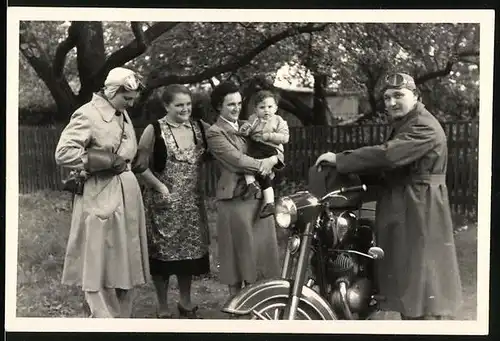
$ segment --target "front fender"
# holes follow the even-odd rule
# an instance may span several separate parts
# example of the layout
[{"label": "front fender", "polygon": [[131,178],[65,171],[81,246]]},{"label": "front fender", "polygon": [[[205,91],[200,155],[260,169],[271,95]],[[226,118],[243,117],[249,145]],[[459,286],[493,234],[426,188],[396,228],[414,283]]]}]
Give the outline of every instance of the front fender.
[{"label": "front fender", "polygon": [[[222,309],[223,312],[240,315],[250,314],[258,305],[270,300],[277,299],[287,299],[291,293],[292,285],[290,281],[281,279],[268,279],[253,284],[246,287],[236,295],[226,302]],[[316,292],[309,287],[303,286],[299,304],[305,304],[315,310],[322,319],[327,320],[337,320],[337,318],[327,301]]]}]

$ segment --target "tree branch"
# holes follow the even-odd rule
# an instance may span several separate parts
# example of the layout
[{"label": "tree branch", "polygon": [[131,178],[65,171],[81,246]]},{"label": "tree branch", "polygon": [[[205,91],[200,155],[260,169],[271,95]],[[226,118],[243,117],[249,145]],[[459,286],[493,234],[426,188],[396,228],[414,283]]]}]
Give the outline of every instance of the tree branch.
[{"label": "tree branch", "polygon": [[461,39],[464,37],[465,33],[465,28],[462,28],[458,34],[458,35],[453,46],[453,53],[457,53],[459,48],[460,42],[461,44]]},{"label": "tree branch", "polygon": [[19,33],[20,45],[20,50],[29,63],[34,69],[41,79],[45,82],[53,76],[52,70],[50,66],[51,64],[49,58],[47,54],[39,44],[36,38],[31,31],[31,29],[28,23],[22,20],[19,25],[20,27]]},{"label": "tree branch", "polygon": [[39,44],[36,38],[32,32],[30,26],[27,22],[21,21],[20,24],[19,36],[20,42],[20,51],[34,69],[37,74],[46,85],[54,99],[60,112],[69,112],[73,110],[76,104],[76,97],[65,78],[56,78],[53,72],[49,58],[46,52]]},{"label": "tree branch", "polygon": [[146,37],[144,32],[142,29],[142,23],[140,22],[131,22],[131,29],[134,35],[136,42],[137,50],[142,50],[143,52],[146,50],[147,46]]},{"label": "tree branch", "polygon": [[103,66],[95,73],[91,76],[92,82],[88,83],[88,87],[82,88],[81,92],[85,93],[90,91],[96,91],[103,83],[107,74],[108,74],[111,69],[121,66],[137,57],[145,52],[150,43],[166,32],[172,29],[180,23],[176,22],[160,22],[153,25],[145,31],[142,31],[141,24],[137,22],[132,22],[131,27],[135,37],[135,39],[125,46],[111,54],[106,60]]},{"label": "tree branch", "polygon": [[446,64],[446,66],[442,69],[437,70],[426,74],[415,79],[415,82],[417,85],[422,84],[431,79],[442,77],[449,75],[455,63],[459,61],[469,61],[466,59],[462,59],[465,57],[475,56],[479,56],[479,51],[473,50],[463,51],[458,53],[451,58]]},{"label": "tree branch", "polygon": [[470,49],[472,50],[468,50],[457,53],[457,57],[459,58],[464,57],[476,57],[480,55],[480,52],[474,49]]},{"label": "tree branch", "polygon": [[443,77],[449,75],[452,70],[454,63],[453,61],[448,61],[445,67],[445,68],[431,72],[417,78],[415,78],[415,82],[417,85],[422,84],[429,80],[436,78]]},{"label": "tree branch", "polygon": [[[397,44],[402,48],[408,52],[414,52],[415,48],[411,47],[400,40],[394,32],[385,24],[378,24],[378,25],[388,36],[390,38]],[[418,49],[416,49],[417,51],[421,51]]]},{"label": "tree branch", "polygon": [[313,65],[313,42],[314,36],[312,32],[310,33],[309,34],[309,38],[308,43],[306,60],[305,61],[304,66],[310,70],[315,69]]},{"label": "tree branch", "polygon": [[[282,93],[279,103],[279,107],[284,110],[292,114],[300,120],[303,125],[311,125],[312,121],[312,109],[303,103],[301,103],[300,107],[296,105],[296,101],[292,101],[293,96],[288,96]],[[303,110],[305,106],[305,110]]]},{"label": "tree branch", "polygon": [[53,62],[52,63],[52,67],[55,77],[59,78],[63,78],[63,72],[66,60],[66,57],[70,50],[76,46],[78,37],[77,32],[75,29],[74,23],[72,22],[67,31],[68,35],[64,41],[59,44],[56,50]]},{"label": "tree branch", "polygon": [[[378,49],[379,51],[383,49],[382,44],[381,40],[380,42],[380,38],[378,35],[372,33],[379,33],[374,31],[376,30],[368,30],[370,29],[366,30],[367,36],[368,37],[375,42],[375,43],[377,47],[377,51]],[[376,27],[375,25],[374,27]]]},{"label": "tree branch", "polygon": [[460,62],[470,64],[479,65],[479,62],[476,60],[469,58],[461,57],[457,60]]},{"label": "tree branch", "polygon": [[151,77],[146,84],[149,90],[165,85],[175,83],[186,84],[199,82],[216,75],[232,71],[249,64],[253,59],[253,58],[266,49],[282,40],[298,34],[321,31],[326,28],[327,24],[317,25],[308,24],[306,25],[287,29],[264,40],[256,46],[237,58],[230,62],[207,69],[197,74],[185,76],[173,75],[168,75],[162,76],[161,71],[157,77]]}]

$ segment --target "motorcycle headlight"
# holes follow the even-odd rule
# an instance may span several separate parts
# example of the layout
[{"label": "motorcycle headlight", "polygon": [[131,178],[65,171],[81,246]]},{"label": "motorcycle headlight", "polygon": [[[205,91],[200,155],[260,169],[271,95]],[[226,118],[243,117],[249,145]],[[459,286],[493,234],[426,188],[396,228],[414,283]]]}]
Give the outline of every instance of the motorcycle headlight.
[{"label": "motorcycle headlight", "polygon": [[287,228],[295,222],[297,218],[297,210],[295,204],[291,198],[285,196],[285,197],[280,198],[277,202],[275,209],[275,219],[278,226],[282,228]]},{"label": "motorcycle headlight", "polygon": [[346,211],[342,213],[337,217],[336,222],[336,229],[339,242],[340,241],[342,241],[347,233],[351,226],[354,226],[354,221],[356,220],[356,216],[351,212]]}]

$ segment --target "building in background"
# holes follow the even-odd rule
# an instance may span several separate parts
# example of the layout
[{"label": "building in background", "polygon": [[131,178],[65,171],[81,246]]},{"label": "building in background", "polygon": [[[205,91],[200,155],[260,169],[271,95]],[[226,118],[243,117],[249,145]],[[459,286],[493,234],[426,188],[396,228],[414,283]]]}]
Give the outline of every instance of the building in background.
[{"label": "building in background", "polygon": [[[362,96],[362,92],[348,91],[339,91],[327,90],[326,99],[330,115],[327,122],[340,122],[338,124],[346,124],[351,123],[357,119],[360,115],[359,106]],[[289,88],[285,88],[279,87],[289,93],[291,93],[298,98],[305,104],[312,109],[313,108],[314,92],[312,88],[299,87]],[[287,121],[290,126],[302,126],[301,122],[292,114],[282,111],[282,115]]]}]

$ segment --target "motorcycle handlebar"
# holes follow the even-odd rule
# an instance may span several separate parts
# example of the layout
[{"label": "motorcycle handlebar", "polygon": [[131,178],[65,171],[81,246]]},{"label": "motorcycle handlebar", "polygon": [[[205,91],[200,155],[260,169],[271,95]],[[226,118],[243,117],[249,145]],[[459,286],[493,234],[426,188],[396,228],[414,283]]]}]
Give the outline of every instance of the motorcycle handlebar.
[{"label": "motorcycle handlebar", "polygon": [[353,186],[345,188],[341,188],[339,191],[340,194],[345,193],[352,192],[356,192],[365,191],[367,190],[367,186],[364,184],[357,186]]},{"label": "motorcycle handlebar", "polygon": [[356,192],[365,191],[367,190],[367,186],[364,184],[360,185],[348,187],[346,187],[340,188],[341,189],[329,193],[324,196],[320,201],[322,202],[327,199],[333,196],[335,196],[341,194],[352,192]]}]

